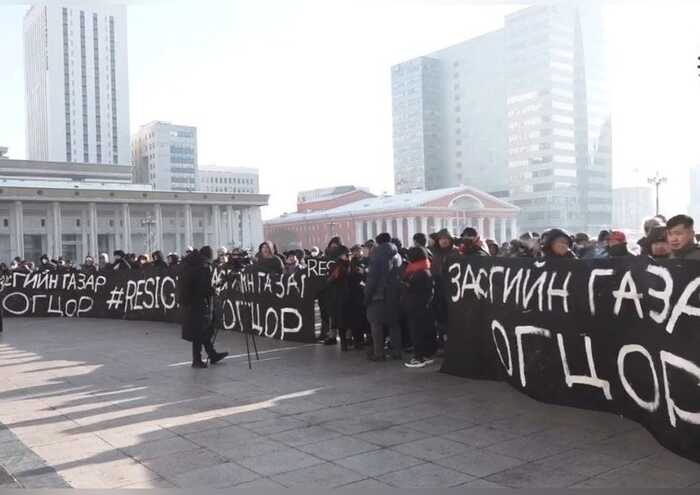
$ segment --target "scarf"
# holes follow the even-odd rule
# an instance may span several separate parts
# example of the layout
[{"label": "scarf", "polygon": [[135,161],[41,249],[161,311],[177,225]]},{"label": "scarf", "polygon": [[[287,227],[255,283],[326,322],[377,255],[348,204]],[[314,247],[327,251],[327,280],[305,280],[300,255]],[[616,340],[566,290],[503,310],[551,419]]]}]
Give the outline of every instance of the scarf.
[{"label": "scarf", "polygon": [[404,278],[409,278],[413,274],[417,272],[425,270],[428,271],[430,270],[431,266],[430,260],[426,259],[425,260],[421,260],[409,263],[404,273]]}]

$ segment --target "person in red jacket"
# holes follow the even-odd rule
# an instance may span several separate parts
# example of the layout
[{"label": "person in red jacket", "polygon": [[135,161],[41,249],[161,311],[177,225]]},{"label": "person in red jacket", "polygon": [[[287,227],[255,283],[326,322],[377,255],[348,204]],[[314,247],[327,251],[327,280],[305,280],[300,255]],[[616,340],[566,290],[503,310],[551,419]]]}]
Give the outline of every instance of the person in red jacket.
[{"label": "person in red jacket", "polygon": [[434,293],[434,284],[431,272],[431,264],[427,252],[424,248],[417,246],[409,249],[407,255],[409,263],[402,276],[403,288],[401,302],[409,324],[409,328],[414,351],[414,357],[404,365],[410,368],[422,368],[434,361],[430,358],[434,353],[436,349],[434,321],[431,309]]}]

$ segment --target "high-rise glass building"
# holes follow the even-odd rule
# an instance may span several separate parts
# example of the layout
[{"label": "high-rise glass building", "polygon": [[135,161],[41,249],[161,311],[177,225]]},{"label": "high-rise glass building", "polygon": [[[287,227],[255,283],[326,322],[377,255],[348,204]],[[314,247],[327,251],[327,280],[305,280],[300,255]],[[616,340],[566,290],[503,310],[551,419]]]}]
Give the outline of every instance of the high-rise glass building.
[{"label": "high-rise glass building", "polygon": [[418,189],[428,190],[466,184],[506,198],[522,209],[520,223],[523,229],[540,231],[553,227],[592,232],[611,225],[612,217],[612,134],[605,40],[600,9],[593,0],[529,7],[506,17],[504,28],[466,42],[392,67],[395,189],[398,193]]},{"label": "high-rise glass building", "polygon": [[573,231],[595,232],[610,225],[612,221],[612,146],[611,115],[604,36],[600,9],[593,5],[566,4],[535,6],[506,17],[506,76],[508,124],[508,164],[511,201],[522,209],[521,224],[523,228],[540,231],[552,227],[563,227]]},{"label": "high-rise glass building", "polygon": [[129,164],[129,99],[128,90],[126,6],[100,2],[69,2],[65,7],[51,1],[32,5],[24,19],[24,50],[27,159],[31,160],[115,164]]}]

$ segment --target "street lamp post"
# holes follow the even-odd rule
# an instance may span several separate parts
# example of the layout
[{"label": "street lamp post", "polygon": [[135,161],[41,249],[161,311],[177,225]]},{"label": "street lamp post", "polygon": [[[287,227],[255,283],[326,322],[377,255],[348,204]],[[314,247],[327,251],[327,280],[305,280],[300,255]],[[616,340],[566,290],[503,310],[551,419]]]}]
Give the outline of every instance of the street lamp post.
[{"label": "street lamp post", "polygon": [[141,221],[141,225],[146,227],[147,231],[146,247],[147,253],[152,253],[151,246],[151,227],[156,225],[156,223],[149,214]]},{"label": "street lamp post", "polygon": [[667,178],[660,175],[661,174],[657,171],[655,176],[648,178],[648,183],[655,186],[656,196],[656,215],[658,216],[660,213],[660,186],[668,182]]}]

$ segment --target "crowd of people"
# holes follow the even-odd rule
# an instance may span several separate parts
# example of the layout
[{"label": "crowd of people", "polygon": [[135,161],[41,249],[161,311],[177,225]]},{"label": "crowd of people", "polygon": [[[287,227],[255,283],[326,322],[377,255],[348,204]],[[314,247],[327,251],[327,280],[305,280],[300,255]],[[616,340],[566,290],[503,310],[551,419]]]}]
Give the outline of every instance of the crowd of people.
[{"label": "crowd of people", "polygon": [[443,281],[443,268],[450,257],[493,256],[519,258],[546,258],[593,259],[645,256],[655,259],[700,259],[700,251],[692,217],[680,215],[667,219],[660,215],[644,221],[644,237],[631,246],[622,230],[602,231],[593,240],[585,233],[572,234],[560,229],[552,229],[542,233],[528,232],[501,246],[490,240],[482,240],[476,229],[468,226],[458,238],[445,229],[428,236],[419,232],[413,237],[411,246],[403,246],[401,241],[384,232],[360,245],[346,246],[340,237],[333,237],[323,251],[317,247],[306,250],[298,249],[280,253],[271,241],[263,242],[253,257],[243,250],[221,248],[215,253],[208,245],[198,250],[189,247],[182,257],[173,253],[165,256],[159,251],[139,256],[116,250],[111,258],[105,253],[100,255],[97,262],[89,255],[79,267],[64,258],[53,260],[44,254],[38,265],[16,257],[10,266],[0,265],[1,271],[78,271],[93,273],[121,270],[141,270],[150,267],[172,267],[180,270],[179,296],[182,309],[183,337],[193,343],[193,367],[200,368],[208,366],[201,358],[202,347],[206,350],[212,364],[224,358],[227,353],[216,353],[211,342],[215,318],[212,312],[211,272],[215,268],[237,271],[252,269],[273,274],[292,275],[304,269],[309,259],[332,261],[330,273],[318,299],[321,322],[320,341],[327,346],[340,344],[342,351],[366,349],[369,360],[376,362],[388,359],[403,360],[405,351],[411,353],[405,365],[410,368],[421,368],[431,364],[444,347],[447,336],[447,301]]}]

